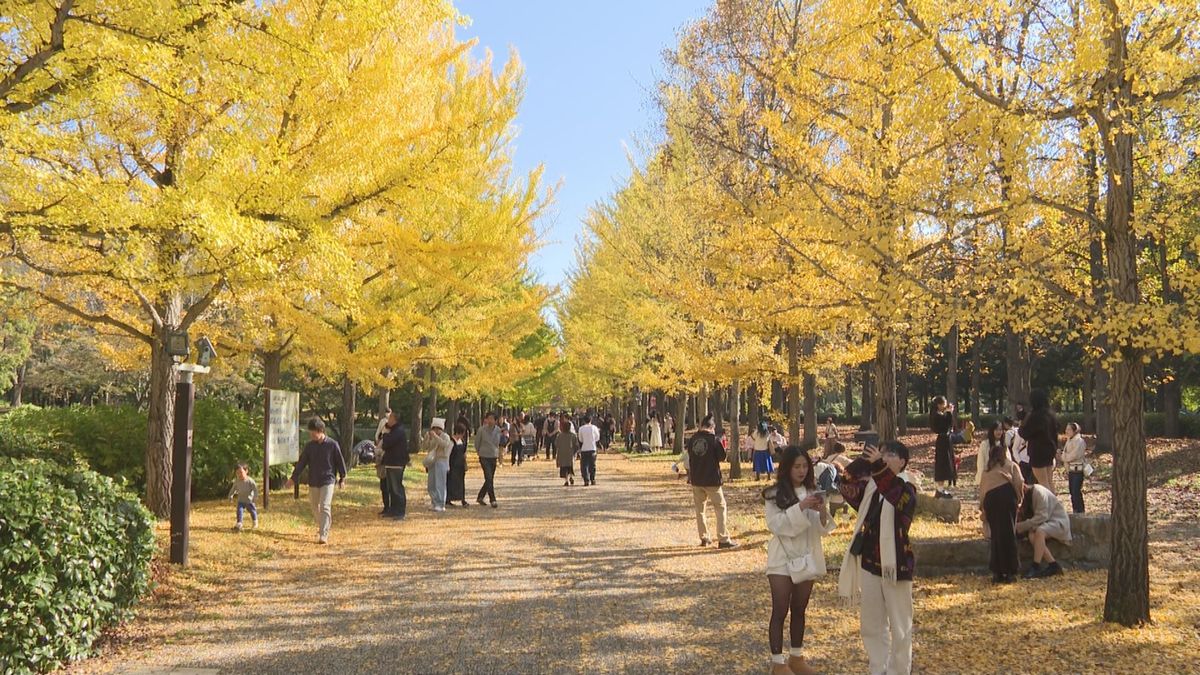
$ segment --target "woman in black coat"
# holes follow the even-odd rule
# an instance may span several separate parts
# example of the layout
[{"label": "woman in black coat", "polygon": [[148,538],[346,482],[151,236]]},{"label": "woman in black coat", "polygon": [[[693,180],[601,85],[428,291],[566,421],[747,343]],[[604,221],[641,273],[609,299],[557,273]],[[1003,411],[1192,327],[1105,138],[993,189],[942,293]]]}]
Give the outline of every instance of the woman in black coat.
[{"label": "woman in black coat", "polygon": [[944,396],[937,396],[931,401],[930,427],[936,435],[935,448],[935,460],[934,479],[939,488],[935,494],[936,497],[948,498],[952,496],[948,487],[956,482],[956,469],[954,465],[953,447],[949,435],[953,425],[953,418],[954,406],[948,403]]},{"label": "woman in black coat", "polygon": [[1035,389],[1030,396],[1031,410],[1017,432],[1026,442],[1033,475],[1035,482],[1054,492],[1053,480],[1055,460],[1058,443],[1057,420],[1050,408],[1049,399],[1045,391]]},{"label": "woman in black coat", "polygon": [[465,476],[467,465],[466,455],[467,451],[467,438],[469,430],[465,424],[456,423],[453,435],[453,445],[451,449],[449,461],[449,471],[447,477],[447,505],[461,504],[464,508],[468,506],[465,491]]}]

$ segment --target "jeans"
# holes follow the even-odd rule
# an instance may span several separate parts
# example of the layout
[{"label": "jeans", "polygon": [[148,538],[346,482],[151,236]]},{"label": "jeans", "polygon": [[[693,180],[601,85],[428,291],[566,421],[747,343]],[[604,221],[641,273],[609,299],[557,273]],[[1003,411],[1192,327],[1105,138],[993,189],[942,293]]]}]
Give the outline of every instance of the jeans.
[{"label": "jeans", "polygon": [[497,465],[497,458],[480,457],[479,459],[484,475],[484,482],[478,493],[477,501],[482,502],[485,495],[489,497],[491,503],[496,503],[494,484],[494,477]]},{"label": "jeans", "polygon": [[384,512],[388,512],[390,501],[390,493],[385,472],[385,476],[380,478],[380,489],[381,491],[383,508]]},{"label": "jeans", "polygon": [[334,483],[318,487],[310,487],[309,492],[310,504],[313,510],[313,516],[318,528],[318,537],[320,541],[326,541],[329,535],[332,520],[331,511],[331,505],[335,487]]},{"label": "jeans", "polygon": [[407,503],[404,482],[404,475],[406,467],[386,468],[386,474],[389,491],[389,508],[386,515],[397,517],[404,517],[406,514],[406,509]]},{"label": "jeans", "polygon": [[594,483],[595,479],[597,452],[580,452],[580,465],[582,477],[585,483]]},{"label": "jeans", "polygon": [[521,443],[510,444],[510,458],[511,460],[510,465],[519,465],[523,463],[523,447]]},{"label": "jeans", "polygon": [[727,505],[722,487],[718,486],[707,487],[701,486],[693,486],[694,503],[698,529],[701,539],[710,541],[706,512],[706,505],[710,500],[713,504],[717,523],[717,534],[721,542],[726,542],[731,539],[727,529]]},{"label": "jeans", "polygon": [[629,432],[625,434],[625,445],[627,453],[631,453],[633,449],[634,439],[634,432]]},{"label": "jeans", "polygon": [[1084,471],[1068,471],[1068,481],[1073,513],[1083,514],[1085,511],[1082,489],[1085,478]]},{"label": "jeans", "polygon": [[437,460],[430,468],[428,472],[427,483],[427,489],[430,496],[433,508],[437,509],[444,508],[446,504],[447,492],[447,477],[449,470],[449,464],[448,460]]},{"label": "jeans", "polygon": [[253,522],[257,523],[258,515],[256,507],[253,502],[244,502],[238,501],[236,508],[237,517],[236,521],[238,525],[241,525],[243,521],[243,512],[247,510],[250,514]]}]

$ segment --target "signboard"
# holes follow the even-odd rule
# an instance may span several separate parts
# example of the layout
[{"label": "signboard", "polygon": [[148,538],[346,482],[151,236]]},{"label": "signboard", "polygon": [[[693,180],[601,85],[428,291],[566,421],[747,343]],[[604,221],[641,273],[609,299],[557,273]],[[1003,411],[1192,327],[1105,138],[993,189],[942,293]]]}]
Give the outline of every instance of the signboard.
[{"label": "signboard", "polygon": [[266,417],[264,425],[266,464],[271,465],[298,461],[300,444],[299,393],[280,390],[267,390]]}]

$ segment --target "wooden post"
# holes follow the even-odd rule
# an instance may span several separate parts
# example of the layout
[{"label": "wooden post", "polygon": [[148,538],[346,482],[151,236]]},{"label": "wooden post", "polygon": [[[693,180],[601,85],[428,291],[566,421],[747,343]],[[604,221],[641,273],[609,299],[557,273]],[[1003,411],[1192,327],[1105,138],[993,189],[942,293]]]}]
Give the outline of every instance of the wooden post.
[{"label": "wooden post", "polygon": [[271,390],[264,388],[264,405],[263,428],[264,445],[263,474],[262,508],[265,512],[269,507],[270,475],[270,468],[269,445],[268,441],[270,425],[270,396]]}]

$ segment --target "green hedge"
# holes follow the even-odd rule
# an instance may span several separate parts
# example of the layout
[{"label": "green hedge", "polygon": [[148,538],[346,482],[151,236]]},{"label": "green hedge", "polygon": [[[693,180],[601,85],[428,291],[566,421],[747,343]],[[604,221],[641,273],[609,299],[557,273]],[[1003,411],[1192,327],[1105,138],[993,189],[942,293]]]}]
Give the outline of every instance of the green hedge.
[{"label": "green hedge", "polygon": [[[147,427],[147,415],[132,406],[48,408],[24,406],[0,417],[0,457],[39,457],[70,465],[81,459],[97,472],[123,481],[140,493],[144,491],[144,461]],[[200,399],[195,403],[193,443],[193,496],[199,498],[224,496],[227,492],[237,462],[247,462],[253,475],[260,475],[263,456],[261,418],[218,400]],[[272,475],[287,476],[290,465],[272,467]]]},{"label": "green hedge", "polygon": [[0,458],[0,672],[48,672],[64,662],[86,657],[104,628],[129,616],[134,604],[148,588],[151,557],[155,548],[153,516],[132,496],[109,479],[80,466],[67,466],[44,460]]}]

